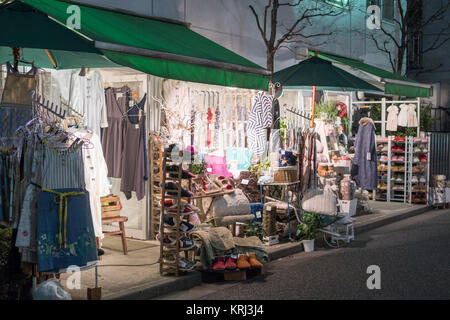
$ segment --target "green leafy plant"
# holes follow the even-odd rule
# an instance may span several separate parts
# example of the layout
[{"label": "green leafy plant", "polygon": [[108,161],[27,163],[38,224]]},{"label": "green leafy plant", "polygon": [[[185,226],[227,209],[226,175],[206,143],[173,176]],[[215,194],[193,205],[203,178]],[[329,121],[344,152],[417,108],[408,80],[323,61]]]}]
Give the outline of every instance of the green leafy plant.
[{"label": "green leafy plant", "polygon": [[192,166],[192,173],[198,175],[204,175],[206,170],[206,167],[208,163],[202,159],[201,163],[193,163]]},{"label": "green leafy plant", "polygon": [[318,119],[319,119],[323,118],[321,114],[326,114],[326,119],[334,121],[336,121],[337,118],[339,113],[339,110],[336,105],[338,103],[334,100],[330,100],[326,101],[323,100],[316,104],[315,109],[314,116]]},{"label": "green leafy plant", "polygon": [[315,239],[316,232],[320,224],[320,217],[318,214],[314,213],[304,213],[302,217],[303,222],[297,225],[296,236],[303,239],[307,240],[311,240]]},{"label": "green leafy plant", "polygon": [[250,222],[246,225],[246,229],[245,236],[247,237],[256,236],[261,240],[263,240],[263,238],[266,234],[265,230],[262,227],[260,222],[254,221],[255,222]]},{"label": "green leafy plant", "polygon": [[249,170],[250,172],[254,173],[259,177],[263,171],[268,170],[270,167],[270,159],[267,157],[259,163],[250,167]]}]

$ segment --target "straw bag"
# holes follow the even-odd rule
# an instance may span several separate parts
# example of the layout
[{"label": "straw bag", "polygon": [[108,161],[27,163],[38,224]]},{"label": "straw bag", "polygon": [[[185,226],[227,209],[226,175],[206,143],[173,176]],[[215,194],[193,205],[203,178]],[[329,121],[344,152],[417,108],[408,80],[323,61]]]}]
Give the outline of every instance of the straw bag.
[{"label": "straw bag", "polygon": [[302,201],[302,209],[307,212],[332,215],[337,213],[337,201],[336,197],[333,193],[329,192],[325,192],[315,189],[313,189],[306,192]]},{"label": "straw bag", "polygon": [[25,74],[15,73],[11,72],[11,66],[7,64],[8,70],[7,77],[5,82],[5,86],[3,91],[1,105],[6,105],[20,107],[31,107],[31,90],[34,90],[36,86],[36,82],[34,74]]}]

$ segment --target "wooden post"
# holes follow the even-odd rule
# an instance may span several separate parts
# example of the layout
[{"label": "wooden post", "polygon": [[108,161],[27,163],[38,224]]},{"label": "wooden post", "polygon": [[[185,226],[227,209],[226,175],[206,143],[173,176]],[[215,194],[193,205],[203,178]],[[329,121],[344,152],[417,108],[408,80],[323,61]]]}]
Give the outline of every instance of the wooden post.
[{"label": "wooden post", "polygon": [[313,90],[312,103],[312,115],[311,128],[314,128],[314,122],[315,106],[315,102],[316,90],[316,86],[313,86]]},{"label": "wooden post", "polygon": [[382,98],[382,109],[381,114],[382,134],[382,138],[385,138],[386,136],[386,99],[384,98]]}]

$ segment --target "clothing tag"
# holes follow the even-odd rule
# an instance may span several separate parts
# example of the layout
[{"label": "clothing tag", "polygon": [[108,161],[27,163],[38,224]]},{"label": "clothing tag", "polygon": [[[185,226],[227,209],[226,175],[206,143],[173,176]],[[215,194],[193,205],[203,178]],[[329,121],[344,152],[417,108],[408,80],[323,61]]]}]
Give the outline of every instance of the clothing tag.
[{"label": "clothing tag", "polygon": [[207,172],[212,172],[212,168],[207,168],[207,170],[206,168]]},{"label": "clothing tag", "polygon": [[268,206],[267,208],[266,206],[267,211],[271,211],[272,207]]},{"label": "clothing tag", "polygon": [[122,98],[123,97],[123,93],[121,92],[117,93],[116,94],[116,98]]},{"label": "clothing tag", "polygon": [[134,106],[134,102],[135,101],[131,100],[129,102],[129,107],[133,107]]},{"label": "clothing tag", "polygon": [[257,211],[256,213],[256,217],[258,218],[262,218],[260,217],[262,216],[260,211]]},{"label": "clothing tag", "polygon": [[135,128],[138,129],[139,129],[139,124],[135,124]]},{"label": "clothing tag", "polygon": [[248,185],[249,184],[249,180],[245,179],[244,178],[241,182],[241,184],[246,185]]},{"label": "clothing tag", "polygon": [[371,161],[371,154],[369,151],[367,154],[367,161]]}]

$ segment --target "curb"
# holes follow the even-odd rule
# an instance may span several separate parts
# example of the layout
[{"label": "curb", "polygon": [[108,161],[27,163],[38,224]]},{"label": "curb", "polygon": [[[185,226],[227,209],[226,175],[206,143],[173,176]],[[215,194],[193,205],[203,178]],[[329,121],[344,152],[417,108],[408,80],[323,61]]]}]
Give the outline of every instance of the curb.
[{"label": "curb", "polygon": [[148,300],[154,298],[158,296],[165,295],[173,292],[182,290],[186,290],[201,284],[202,283],[201,276],[201,272],[194,272],[180,277],[174,278],[167,280],[162,280],[158,282],[145,285],[128,289],[120,292],[116,294],[112,294],[104,297],[103,300]]},{"label": "curb", "polygon": [[[402,220],[421,214],[433,209],[431,206],[424,207],[409,211],[395,214],[390,211],[386,211],[385,213],[381,213],[377,220],[359,223],[355,223],[354,228],[354,233],[361,233],[369,231]],[[292,243],[288,243],[283,245],[283,247],[271,250],[269,246],[267,250],[269,257],[269,261],[274,261],[284,257],[299,253],[304,251],[303,247],[302,242],[294,242]],[[322,238],[320,235],[316,239]]]},{"label": "curb", "polygon": [[418,215],[426,212],[432,210],[432,206],[427,206],[420,208],[406,212],[399,213],[395,214],[391,213],[384,213],[384,216],[374,221],[362,223],[355,223],[354,228],[355,233],[361,233],[387,225],[396,222]]}]

